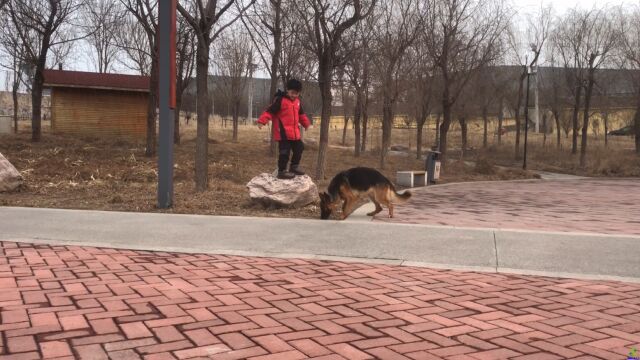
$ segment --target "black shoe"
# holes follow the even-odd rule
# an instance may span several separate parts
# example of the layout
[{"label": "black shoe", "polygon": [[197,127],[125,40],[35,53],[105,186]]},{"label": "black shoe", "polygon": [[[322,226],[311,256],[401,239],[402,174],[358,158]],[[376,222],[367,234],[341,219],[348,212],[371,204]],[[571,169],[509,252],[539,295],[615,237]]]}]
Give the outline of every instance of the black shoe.
[{"label": "black shoe", "polygon": [[290,172],[296,175],[296,176],[300,176],[305,175],[305,172],[301,170],[298,166],[293,166],[290,168]]},{"label": "black shoe", "polygon": [[287,171],[278,171],[277,178],[280,179],[293,179],[295,176],[295,174]]}]

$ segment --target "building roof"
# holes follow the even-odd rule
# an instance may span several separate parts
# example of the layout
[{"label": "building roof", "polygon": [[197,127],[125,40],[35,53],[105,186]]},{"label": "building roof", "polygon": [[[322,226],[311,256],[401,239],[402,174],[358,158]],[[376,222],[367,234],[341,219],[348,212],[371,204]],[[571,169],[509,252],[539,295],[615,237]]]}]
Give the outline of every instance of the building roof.
[{"label": "building roof", "polygon": [[53,88],[58,87],[94,89],[117,90],[124,91],[149,92],[150,78],[147,76],[84,72],[60,70],[44,70],[44,86]]}]

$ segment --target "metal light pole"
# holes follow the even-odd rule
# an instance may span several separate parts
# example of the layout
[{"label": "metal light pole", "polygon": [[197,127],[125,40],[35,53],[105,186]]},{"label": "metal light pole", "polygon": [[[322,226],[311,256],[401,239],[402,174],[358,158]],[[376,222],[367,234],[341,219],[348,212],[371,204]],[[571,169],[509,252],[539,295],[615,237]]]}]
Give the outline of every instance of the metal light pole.
[{"label": "metal light pole", "polygon": [[176,80],[175,38],[176,26],[176,0],[158,1],[158,12],[159,34],[158,42],[159,64],[159,81],[158,85],[159,97],[159,117],[158,182],[158,207],[164,209],[173,206],[173,154],[174,112],[176,100],[175,84]]},{"label": "metal light pole", "polygon": [[254,83],[253,78],[253,73],[257,67],[257,64],[250,62],[249,61],[248,65],[248,69],[249,75],[248,80],[249,82],[248,87],[249,85],[248,94],[248,114],[247,116],[249,124],[252,124],[253,118],[253,87]]},{"label": "metal light pole", "polygon": [[532,73],[535,74],[535,68],[531,67],[527,67],[527,81],[525,112],[525,128],[524,147],[523,170],[526,170],[527,166],[527,151],[528,139],[529,117],[529,104],[530,76]]}]

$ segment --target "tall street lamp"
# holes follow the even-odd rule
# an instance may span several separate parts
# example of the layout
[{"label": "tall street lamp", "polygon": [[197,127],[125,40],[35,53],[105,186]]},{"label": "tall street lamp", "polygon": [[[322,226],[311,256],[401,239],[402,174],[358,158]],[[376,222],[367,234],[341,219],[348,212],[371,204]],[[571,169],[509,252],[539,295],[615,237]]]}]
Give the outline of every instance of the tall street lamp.
[{"label": "tall street lamp", "polygon": [[533,65],[527,66],[527,81],[525,112],[525,128],[524,149],[523,170],[526,170],[527,166],[527,151],[528,139],[529,117],[529,100],[530,76],[535,75],[537,71],[537,67]]}]

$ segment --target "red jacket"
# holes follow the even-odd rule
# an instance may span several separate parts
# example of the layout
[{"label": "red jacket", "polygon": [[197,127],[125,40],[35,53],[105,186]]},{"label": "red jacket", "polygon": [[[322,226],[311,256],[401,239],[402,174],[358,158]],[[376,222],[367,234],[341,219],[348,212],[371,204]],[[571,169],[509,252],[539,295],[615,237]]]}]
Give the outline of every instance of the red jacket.
[{"label": "red jacket", "polygon": [[[300,124],[306,129],[312,124],[304,112],[299,97],[293,100],[279,92],[274,101],[261,115],[258,120],[258,123],[265,125],[271,120],[273,124],[273,132],[274,140],[279,141],[283,140],[282,135],[286,136],[286,140],[300,140],[301,136],[299,126]],[[281,124],[284,130],[279,129]]]}]

